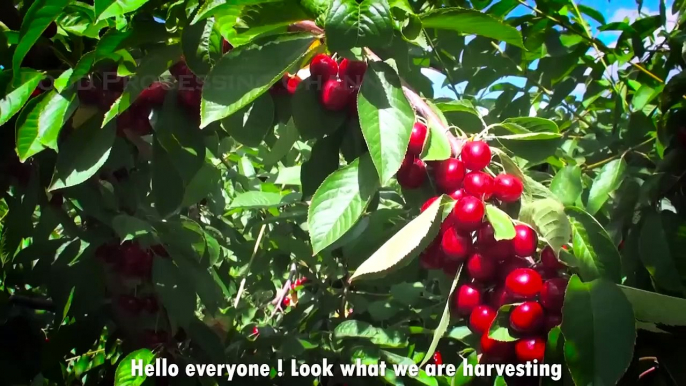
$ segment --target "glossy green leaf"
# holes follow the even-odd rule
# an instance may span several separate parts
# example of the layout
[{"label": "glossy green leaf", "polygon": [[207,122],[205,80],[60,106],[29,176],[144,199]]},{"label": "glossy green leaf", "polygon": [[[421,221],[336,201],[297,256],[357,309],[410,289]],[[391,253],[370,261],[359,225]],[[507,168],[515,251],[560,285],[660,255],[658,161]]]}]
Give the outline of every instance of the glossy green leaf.
[{"label": "glossy green leaf", "polygon": [[147,377],[144,371],[139,375],[133,375],[133,363],[142,363],[144,370],[146,365],[154,363],[155,355],[150,349],[139,349],[141,350],[134,351],[130,353],[120,361],[116,369],[114,380],[114,384],[118,386],[139,386],[143,384]]},{"label": "glossy green leaf", "polygon": [[580,197],[583,190],[581,171],[580,167],[576,165],[567,165],[558,171],[551,183],[550,189],[560,201],[563,205],[568,206],[574,205],[579,197]]},{"label": "glossy green leaf", "polygon": [[377,278],[383,276],[391,270],[403,267],[429,245],[437,235],[442,221],[442,214],[448,205],[451,209],[455,201],[443,195],[440,200],[436,200],[432,205],[405,226],[387,241],[355,270],[349,280],[350,282],[360,278]]},{"label": "glossy green leaf", "polygon": [[328,176],[314,194],[308,212],[308,226],[314,255],[318,253],[341,237],[356,223],[363,213],[373,196],[379,188],[378,176],[369,155],[365,155]]},{"label": "glossy green leaf", "polygon": [[100,116],[96,116],[73,133],[69,137],[60,148],[49,190],[65,188],[83,183],[98,172],[108,159],[114,142],[116,129],[112,123],[101,129],[100,124]]},{"label": "glossy green leaf", "polygon": [[558,133],[547,133],[543,132],[537,133],[533,132],[531,133],[527,133],[507,135],[500,135],[495,138],[506,140],[531,141],[547,140],[560,138],[563,136]]},{"label": "glossy green leaf", "polygon": [[464,34],[475,34],[505,42],[524,49],[521,33],[515,28],[487,14],[474,10],[454,7],[456,8],[445,8],[439,9],[426,13],[421,16],[422,25],[426,28],[431,28],[452,30]]},{"label": "glossy green leaf", "polygon": [[561,328],[565,339],[564,347],[566,363],[570,370],[575,384],[614,385],[624,374],[632,360],[636,338],[636,325],[631,305],[620,288],[612,282],[602,279],[584,283],[575,275],[570,279],[566,292],[563,310],[563,320]]},{"label": "glossy green leaf", "polygon": [[450,158],[451,154],[451,147],[446,133],[439,128],[429,125],[429,137],[423,153],[421,157],[423,161],[441,161]]},{"label": "glossy green leaf", "polygon": [[[0,73],[0,92],[3,92],[0,102],[0,125],[3,125],[19,111],[29,99],[32,93],[44,77],[44,75],[36,71],[27,69],[21,69],[15,79],[11,70],[6,70]],[[15,88],[13,84],[18,84]]]},{"label": "glossy green leaf", "polygon": [[194,74],[200,77],[204,77],[223,54],[223,39],[217,28],[215,28],[215,19],[206,19],[199,23],[186,27],[182,33],[181,44],[186,62],[188,66]]},{"label": "glossy green leaf", "polygon": [[42,34],[52,22],[54,22],[65,7],[71,1],[67,0],[36,0],[31,4],[23,18],[19,36],[19,42],[14,52],[12,59],[13,74],[15,75],[14,85],[24,84],[26,80],[20,76],[22,63],[32,46],[38,41]]},{"label": "glossy green leaf", "polygon": [[375,47],[387,45],[393,38],[393,27],[388,0],[365,0],[361,1],[353,0],[334,0],[331,4],[326,18],[325,27],[328,47],[333,51],[341,51],[356,47]]},{"label": "glossy green leaf", "polygon": [[282,196],[280,193],[270,192],[250,191],[248,192],[240,193],[231,201],[230,208],[254,209],[276,207],[284,206],[294,202],[296,197],[292,196]]},{"label": "glossy green leaf", "polygon": [[[469,374],[465,375],[465,371],[464,366],[465,362],[461,362],[451,382],[451,386],[466,386],[471,384],[474,378],[475,378],[473,374],[470,376]],[[473,368],[478,364],[479,359],[476,351],[472,351],[466,359],[466,363]]]},{"label": "glossy green leaf", "polygon": [[620,185],[624,178],[624,174],[627,166],[626,162],[623,157],[619,159],[611,161],[604,166],[603,167],[595,178],[588,197],[587,210],[591,215],[595,215],[603,206],[610,196]]},{"label": "glossy green leaf", "polygon": [[619,287],[632,305],[635,317],[639,321],[672,326],[686,326],[686,299],[674,297],[620,285]]},{"label": "glossy green leaf", "polygon": [[596,219],[586,212],[581,209],[573,207],[567,207],[565,211],[569,217],[571,225],[573,237],[573,247],[574,255],[579,264],[578,268],[581,276],[585,280],[591,280],[599,278],[604,278],[615,283],[619,283],[621,279],[621,257],[616,247],[605,230]]},{"label": "glossy green leaf", "polygon": [[572,231],[570,222],[564,210],[564,206],[558,202],[552,199],[543,199],[524,204],[520,211],[519,220],[533,226],[540,236],[544,238],[553,249],[556,252],[571,239]]},{"label": "glossy green leaf", "polygon": [[639,238],[639,255],[644,266],[651,276],[658,288],[670,291],[683,293],[684,289],[670,246],[670,242],[661,214],[651,211],[644,217]]},{"label": "glossy green leaf", "polygon": [[380,177],[380,185],[385,186],[398,170],[404,159],[413,125],[415,121],[414,112],[402,90],[400,79],[391,66],[382,62],[372,62],[364,76],[357,102],[360,124],[370,155]]},{"label": "glossy green leaf", "polygon": [[192,277],[187,270],[183,270],[173,263],[171,259],[153,259],[152,279],[156,292],[160,297],[163,305],[172,321],[182,327],[188,327],[195,318],[194,312],[196,307],[196,293],[192,281]]},{"label": "glossy green leaf", "polygon": [[25,162],[30,157],[44,150],[45,148],[37,139],[38,132],[35,126],[35,121],[29,119],[30,115],[37,109],[44,96],[40,96],[28,101],[23,109],[17,117],[16,126],[17,127],[16,144],[16,151],[21,162]]},{"label": "glossy green leaf", "polygon": [[185,181],[172,160],[171,156],[160,143],[157,139],[153,141],[152,162],[152,196],[155,208],[160,215],[164,217],[176,211],[182,204],[185,193]]},{"label": "glossy green leaf", "polygon": [[407,336],[399,331],[394,331],[390,329],[384,329],[375,327],[365,322],[356,320],[347,320],[336,326],[333,332],[333,338],[342,340],[347,339],[362,339],[367,340],[371,343],[386,348],[393,348],[406,347],[408,344]]},{"label": "glossy green leaf", "polygon": [[94,4],[97,17],[96,21],[100,21],[109,18],[121,16],[127,13],[133,12],[148,2],[148,0],[95,0]]},{"label": "glossy green leaf", "polygon": [[266,93],[257,98],[252,104],[221,121],[222,128],[238,142],[249,147],[258,147],[264,138],[274,125],[274,103],[270,94]]},{"label": "glossy green leaf", "polygon": [[525,132],[544,133],[559,133],[559,126],[553,121],[549,119],[537,117],[518,117],[516,118],[509,118],[503,121],[502,125],[515,133],[521,134]]},{"label": "glossy green leaf", "polygon": [[123,214],[114,217],[112,221],[112,227],[122,241],[131,240],[139,236],[145,235],[153,232],[151,225],[145,221],[136,217]]},{"label": "glossy green leaf", "polygon": [[488,333],[489,337],[493,339],[498,341],[509,342],[513,342],[518,340],[518,338],[510,334],[510,323],[509,316],[512,309],[517,305],[508,304],[502,306],[498,309],[496,317],[490,327]]},{"label": "glossy green leaf", "polygon": [[347,117],[347,111],[331,111],[324,108],[320,100],[321,92],[321,84],[312,78],[307,78],[301,82],[291,100],[293,121],[302,139],[306,140],[313,139],[319,139],[325,136],[333,133],[343,125]]},{"label": "glossy green leaf", "polygon": [[486,208],[486,214],[488,221],[492,226],[494,230],[494,236],[496,240],[510,240],[515,237],[516,233],[512,220],[507,213],[493,205],[487,203]]},{"label": "glossy green leaf", "polygon": [[287,124],[281,125],[277,130],[278,139],[277,140],[263,159],[263,162],[267,167],[275,164],[285,157],[291,150],[298,139],[298,133],[292,120],[289,120]]},{"label": "glossy green leaf", "polygon": [[231,115],[247,106],[265,92],[275,83],[281,79],[284,73],[303,58],[313,47],[313,37],[308,34],[286,34],[273,37],[259,45],[249,45],[236,48],[222,57],[212,69],[206,78],[203,86],[201,110],[201,127],[205,127],[211,123]]},{"label": "glossy green leaf", "polygon": [[317,141],[312,147],[309,159],[302,164],[300,178],[302,185],[303,196],[308,197],[313,195],[328,176],[333,173],[338,169],[340,162],[339,147],[341,143],[341,135],[330,135]]}]

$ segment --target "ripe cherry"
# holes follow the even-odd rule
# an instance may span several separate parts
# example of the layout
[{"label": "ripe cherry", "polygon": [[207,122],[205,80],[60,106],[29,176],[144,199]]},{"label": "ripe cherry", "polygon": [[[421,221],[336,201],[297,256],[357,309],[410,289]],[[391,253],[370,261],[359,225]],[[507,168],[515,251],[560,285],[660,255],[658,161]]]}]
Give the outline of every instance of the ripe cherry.
[{"label": "ripe cherry", "polygon": [[147,296],[141,300],[143,309],[150,313],[155,313],[159,310],[159,306],[157,300],[154,296]]},{"label": "ripe cherry", "polygon": [[560,325],[562,322],[562,315],[558,313],[546,313],[544,320],[544,329],[547,333],[548,332],[553,328]]},{"label": "ripe cherry", "polygon": [[326,80],[330,79],[335,78],[338,73],[339,69],[338,63],[329,56],[325,54],[317,54],[312,60],[310,64],[310,73],[313,78],[320,80]]},{"label": "ripe cherry", "polygon": [[461,187],[466,171],[463,162],[455,158],[451,158],[446,160],[438,162],[434,170],[435,181],[438,188],[445,192],[453,192]]},{"label": "ripe cherry", "polygon": [[544,359],[546,344],[545,340],[540,337],[530,337],[521,339],[515,343],[515,352],[517,359],[521,362],[532,362],[537,359],[538,363],[542,363]]},{"label": "ripe cherry", "polygon": [[458,290],[454,300],[457,311],[459,315],[466,316],[470,315],[474,308],[481,304],[481,293],[479,289],[475,286],[470,284],[463,284]]},{"label": "ripe cherry", "polygon": [[418,158],[414,158],[414,159],[406,157],[396,175],[398,182],[403,188],[410,189],[415,189],[421,186],[427,178],[425,162]]},{"label": "ripe cherry", "polygon": [[444,256],[447,260],[458,261],[464,260],[467,256],[472,246],[472,240],[470,234],[465,234],[453,228],[449,228],[446,232],[443,233],[441,240],[441,248]]},{"label": "ripe cherry", "polygon": [[511,272],[507,277],[505,282],[506,290],[511,294],[518,297],[529,298],[537,295],[540,291],[543,285],[540,275],[534,270],[530,268],[518,268]]},{"label": "ripe cherry", "polygon": [[482,247],[496,243],[494,234],[494,230],[492,226],[489,222],[484,222],[482,226],[477,230],[476,237],[477,243]]},{"label": "ripe cherry", "polygon": [[493,178],[486,173],[478,171],[466,173],[463,183],[464,188],[467,193],[481,199],[486,200],[490,199],[493,192]]},{"label": "ripe cherry", "polygon": [[435,241],[423,251],[420,257],[420,265],[425,269],[441,269],[443,262],[443,256],[440,242]]},{"label": "ripe cherry", "polygon": [[252,331],[252,335],[259,335],[259,330],[257,326],[254,326]]},{"label": "ripe cherry", "polygon": [[527,257],[531,256],[535,253],[538,242],[538,237],[536,231],[527,225],[523,224],[517,224],[515,227],[516,234],[513,240],[514,250],[515,255],[521,257]]},{"label": "ripe cherry", "polygon": [[422,152],[428,137],[428,129],[426,125],[420,122],[416,122],[413,127],[411,134],[407,151],[408,153],[416,156],[420,156]]},{"label": "ripe cherry", "polygon": [[514,202],[520,199],[523,189],[523,185],[519,178],[509,174],[500,174],[495,177],[493,189],[494,196],[502,202]]},{"label": "ripe cherry", "polygon": [[498,267],[497,274],[498,278],[502,280],[506,279],[510,273],[517,269],[522,268],[531,268],[531,263],[526,260],[521,258],[513,257],[504,262]]},{"label": "ripe cherry", "polygon": [[126,275],[140,277],[149,277],[152,269],[152,254],[140,248],[139,244],[129,241],[123,243],[120,249],[121,253],[121,258],[119,262],[119,270]]},{"label": "ripe cherry", "polygon": [[544,282],[540,292],[540,303],[546,310],[554,312],[560,312],[563,306],[565,293],[568,282],[566,279],[560,278],[554,278]]},{"label": "ripe cherry", "polygon": [[143,308],[143,304],[139,299],[134,296],[128,295],[122,295],[118,297],[117,302],[121,309],[132,315],[138,315]]},{"label": "ripe cherry", "polygon": [[288,295],[288,297],[285,297],[282,302],[283,306],[284,307],[288,307],[291,303],[291,299]]},{"label": "ripe cherry", "polygon": [[226,53],[233,49],[233,46],[228,40],[224,39],[222,41],[222,52],[225,53]]},{"label": "ripe cherry", "polygon": [[482,141],[472,141],[465,144],[461,152],[461,159],[464,163],[467,169],[476,171],[484,169],[491,162],[491,151],[489,145]]},{"label": "ripe cherry", "polygon": [[543,324],[544,316],[543,309],[539,303],[534,301],[527,301],[515,307],[510,314],[510,326],[516,331],[522,333],[532,333],[538,331]]},{"label": "ripe cherry", "polygon": [[436,196],[427,200],[422,206],[420,210],[420,213],[423,212],[431,206],[440,196]]},{"label": "ripe cherry", "polygon": [[472,231],[476,230],[482,226],[482,222],[485,212],[485,208],[483,202],[478,198],[470,196],[466,196],[459,200],[455,205],[452,212],[453,221],[458,228],[465,231]]},{"label": "ripe cherry", "polygon": [[497,312],[492,308],[486,305],[479,305],[471,312],[469,320],[469,326],[472,332],[478,335],[486,333],[489,329],[493,321],[496,317]]},{"label": "ripe cherry", "polygon": [[359,88],[362,82],[365,72],[366,74],[367,66],[366,62],[362,61],[349,60],[346,58],[340,62],[338,74],[340,79],[349,87],[354,88]]},{"label": "ripe cherry", "polygon": [[161,82],[154,82],[147,88],[142,91],[136,101],[136,104],[141,103],[153,107],[159,107],[163,105],[165,97],[167,92],[167,88],[165,84]]},{"label": "ripe cherry", "polygon": [[495,261],[489,258],[478,252],[474,252],[468,259],[467,264],[467,269],[470,276],[475,279],[482,282],[488,282],[494,278],[497,267]]},{"label": "ripe cherry", "polygon": [[514,342],[506,342],[498,341],[489,337],[487,333],[486,333],[481,336],[480,343],[481,349],[483,356],[483,362],[492,363],[504,363],[509,362],[514,355]]},{"label": "ripe cherry", "polygon": [[324,82],[324,84],[321,96],[321,102],[325,109],[333,111],[339,111],[344,109],[347,105],[351,97],[352,93],[351,89],[347,87],[340,80],[330,79]]},{"label": "ripe cherry", "polygon": [[533,269],[537,271],[543,280],[547,280],[559,277],[557,271],[545,267],[541,264],[533,265]]},{"label": "ripe cherry", "polygon": [[273,95],[294,95],[296,91],[298,86],[302,80],[298,75],[292,75],[288,73],[285,73],[280,81],[279,81],[272,86],[269,91]]},{"label": "ripe cherry", "polygon": [[467,195],[466,191],[462,188],[461,187],[448,195],[456,201],[460,201],[459,200]]},{"label": "ripe cherry", "polygon": [[514,302],[510,294],[506,291],[504,286],[496,286],[489,294],[489,303],[494,309],[498,309],[504,305],[509,304]]},{"label": "ripe cherry", "polygon": [[302,79],[296,74],[297,75],[293,75],[285,74],[288,78],[286,84],[286,91],[291,95],[295,94],[296,91],[299,84],[301,83]]},{"label": "ripe cherry", "polygon": [[442,356],[440,352],[436,350],[433,356],[433,360],[434,364],[438,365],[442,365],[443,363]]},{"label": "ripe cherry", "polygon": [[565,265],[561,263],[555,255],[554,251],[550,246],[546,246],[541,252],[541,264],[547,269],[555,270],[559,270],[565,268]]}]

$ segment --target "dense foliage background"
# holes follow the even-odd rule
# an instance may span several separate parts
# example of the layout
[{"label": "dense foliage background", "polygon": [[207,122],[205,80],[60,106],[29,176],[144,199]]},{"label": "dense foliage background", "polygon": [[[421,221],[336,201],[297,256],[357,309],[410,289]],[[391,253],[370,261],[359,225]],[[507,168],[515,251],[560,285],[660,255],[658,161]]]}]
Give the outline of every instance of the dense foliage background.
[{"label": "dense foliage background", "polygon": [[[507,230],[513,219],[531,224],[566,265],[564,272],[572,277],[565,301],[562,326],[550,330],[545,360],[565,364],[564,384],[685,385],[686,280],[686,99],[684,1],[660,2],[659,12],[630,21],[607,22],[599,10],[567,0],[432,1],[416,0],[179,0],[174,2],[137,0],[25,0],[0,4],[0,158],[0,218],[0,385],[226,384],[225,377],[131,379],[124,356],[151,361],[156,355],[177,363],[275,363],[278,357],[313,364],[326,357],[335,362],[427,363],[438,349],[444,363],[476,362],[480,344],[463,319],[450,311],[452,292],[467,277],[420,269],[417,257],[437,233],[443,216],[438,203],[418,217],[420,206],[437,192],[430,182],[417,189],[401,189],[394,176],[401,166],[415,120],[429,124],[430,138],[420,157],[428,163],[458,154],[466,139],[477,136],[493,146],[493,166],[524,180],[523,199],[487,217]],[[351,107],[331,112],[318,100],[322,86],[307,71],[311,58],[324,52],[369,63],[361,88]],[[244,384],[518,384],[518,379],[468,379],[459,372],[455,377],[435,376],[363,378],[242,379]],[[433,98],[435,73],[443,74],[451,98]],[[598,31],[615,31],[620,37],[612,47],[597,38]],[[439,203],[449,210],[455,202],[446,196]]]}]

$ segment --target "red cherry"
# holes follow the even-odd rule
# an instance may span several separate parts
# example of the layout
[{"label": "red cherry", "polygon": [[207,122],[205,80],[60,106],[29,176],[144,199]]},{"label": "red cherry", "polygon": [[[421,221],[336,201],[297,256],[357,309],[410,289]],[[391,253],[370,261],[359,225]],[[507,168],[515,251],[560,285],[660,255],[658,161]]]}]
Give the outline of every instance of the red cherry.
[{"label": "red cherry", "polygon": [[228,41],[225,39],[223,39],[222,42],[222,52],[225,53],[226,53],[233,49],[233,45]]},{"label": "red cherry", "polygon": [[460,188],[449,194],[449,196],[455,200],[455,201],[459,201],[459,200],[467,195],[466,191],[464,189]]},{"label": "red cherry", "polygon": [[443,264],[443,255],[440,242],[433,242],[427,249],[423,251],[420,257],[420,265],[425,269],[440,269]]},{"label": "red cherry", "polygon": [[143,308],[143,304],[139,299],[134,296],[128,295],[122,295],[118,297],[117,304],[125,311],[130,314],[135,315],[139,314]]},{"label": "red cherry", "polygon": [[534,360],[539,361],[536,363],[542,363],[544,360],[546,344],[545,340],[539,337],[533,337],[521,339],[515,343],[515,352],[517,359],[521,362],[533,362]]},{"label": "red cherry", "polygon": [[561,311],[564,301],[565,292],[568,282],[566,279],[560,278],[554,278],[544,282],[540,292],[540,304],[549,311],[557,312]]},{"label": "red cherry", "polygon": [[487,282],[493,279],[496,271],[496,263],[491,259],[478,252],[474,252],[476,253],[472,253],[467,262],[467,269],[470,276],[478,281]]},{"label": "red cherry", "polygon": [[497,312],[489,306],[483,305],[479,305],[471,312],[469,320],[469,326],[472,332],[478,335],[486,333],[489,329],[493,321],[496,317]]},{"label": "red cherry", "polygon": [[478,229],[482,226],[482,222],[485,212],[485,207],[482,201],[476,197],[466,196],[459,200],[455,205],[452,212],[452,216],[456,226],[465,231],[473,231]]},{"label": "red cherry", "polygon": [[154,82],[147,88],[142,91],[136,101],[137,105],[139,103],[154,107],[158,107],[163,105],[167,91],[167,87],[164,83],[160,82]]},{"label": "red cherry", "polygon": [[339,71],[339,67],[335,60],[333,60],[330,56],[323,54],[317,54],[312,60],[310,64],[310,73],[313,78],[325,80],[335,78]]},{"label": "red cherry", "polygon": [[434,170],[435,181],[438,188],[445,192],[453,192],[461,187],[466,171],[463,162],[455,158],[451,158],[446,160],[438,162]]},{"label": "red cherry", "polygon": [[365,72],[366,74],[367,66],[366,62],[362,61],[349,60],[346,58],[341,61],[339,67],[338,74],[340,79],[349,87],[354,88],[359,88],[362,82]]},{"label": "red cherry", "polygon": [[121,247],[121,258],[119,266],[119,270],[126,275],[140,277],[149,277],[152,269],[152,255],[146,251],[142,250],[138,244],[130,241],[125,241]]},{"label": "red cherry", "polygon": [[534,301],[527,301],[515,307],[510,314],[510,326],[516,331],[522,333],[532,333],[537,331],[542,326],[544,317],[543,309],[539,303]]},{"label": "red cherry", "polygon": [[543,266],[547,269],[553,270],[557,270],[565,268],[565,265],[561,263],[555,255],[554,251],[550,246],[546,246],[541,252],[541,262]]},{"label": "red cherry", "polygon": [[539,274],[534,270],[530,268],[518,268],[511,272],[507,277],[505,282],[506,290],[513,295],[520,297],[529,298],[538,294],[543,286],[542,280]]},{"label": "red cherry", "polygon": [[537,265],[533,266],[533,270],[534,268],[539,274],[542,278],[543,280],[547,280],[555,278],[559,277],[558,276],[558,271],[547,268],[540,264]]},{"label": "red cherry", "polygon": [[440,352],[439,351],[435,351],[433,358],[434,364],[439,365],[443,364],[442,356]]},{"label": "red cherry", "polygon": [[259,330],[257,326],[254,326],[252,331],[252,335],[259,335]]},{"label": "red cherry", "polygon": [[416,122],[413,127],[411,134],[407,151],[408,153],[416,156],[420,156],[427,140],[428,135],[428,130],[427,126],[420,122]]},{"label": "red cherry", "polygon": [[489,337],[488,334],[482,334],[480,341],[481,350],[483,355],[483,362],[494,363],[504,363],[509,362],[514,355],[514,342],[506,342],[498,341]]},{"label": "red cherry", "polygon": [[468,284],[464,284],[459,288],[457,293],[455,297],[455,306],[459,315],[465,316],[470,315],[474,308],[481,304],[481,293],[479,289],[473,285]]},{"label": "red cherry", "polygon": [[149,296],[142,299],[142,305],[145,310],[150,313],[155,313],[159,310],[159,306],[157,300],[154,296]]},{"label": "red cherry", "polygon": [[484,246],[489,245],[497,243],[494,236],[494,230],[492,226],[489,222],[484,222],[482,226],[477,230],[476,238],[477,242],[480,246]]},{"label": "red cherry", "polygon": [[190,70],[187,65],[184,59],[176,63],[169,68],[170,74],[177,80],[181,79],[182,77],[195,76]]},{"label": "red cherry", "polygon": [[546,313],[544,320],[544,328],[546,332],[548,332],[553,328],[560,325],[562,322],[562,315],[558,313]]},{"label": "red cherry", "polygon": [[514,202],[520,199],[523,189],[523,185],[520,179],[510,174],[499,174],[494,181],[493,192],[496,198],[503,202]]},{"label": "red cherry", "polygon": [[32,92],[30,95],[30,98],[32,98],[39,95],[43,93],[43,89],[42,91],[39,87],[36,87]]},{"label": "red cherry", "polygon": [[464,234],[453,228],[449,228],[442,236],[441,241],[441,246],[443,254],[447,260],[458,261],[464,260],[467,256],[471,248],[472,244],[471,236],[467,234]]},{"label": "red cherry", "polygon": [[291,298],[289,297],[285,297],[283,300],[283,305],[284,307],[288,307],[291,303]]},{"label": "red cherry", "polygon": [[321,102],[325,109],[333,111],[340,111],[346,107],[351,97],[352,93],[351,89],[347,87],[339,80],[330,79],[325,82],[321,96]]},{"label": "red cherry", "polygon": [[493,192],[493,179],[489,174],[482,172],[476,171],[467,173],[464,179],[463,184],[465,191],[469,194],[481,199],[486,200],[490,199]]},{"label": "red cherry", "polygon": [[562,245],[562,249],[567,250],[570,248],[566,245]]},{"label": "red cherry", "polygon": [[531,263],[524,259],[515,257],[510,259],[509,259],[501,264],[498,268],[497,277],[502,280],[505,280],[510,273],[517,269],[522,268],[531,268]]},{"label": "red cherry", "polygon": [[617,247],[619,252],[620,251],[623,249],[624,245],[624,240],[621,240]]},{"label": "red cherry", "polygon": [[297,75],[293,75],[291,76],[287,74],[288,78],[287,80],[286,87],[287,92],[291,95],[295,94],[296,91],[299,84],[301,83],[302,79]]},{"label": "red cherry", "polygon": [[514,256],[514,248],[512,240],[502,240],[493,242],[492,244],[487,244],[483,249],[483,253],[487,256],[495,261],[503,263],[513,258]]},{"label": "red cherry", "polygon": [[527,225],[523,224],[517,224],[515,227],[516,234],[513,240],[514,250],[516,256],[523,257],[527,257],[531,256],[535,253],[538,242],[538,237],[536,231]]},{"label": "red cherry", "polygon": [[421,159],[417,158],[411,159],[406,157],[397,173],[397,178],[398,182],[403,188],[410,189],[415,189],[419,187],[423,184],[427,177],[425,164]]},{"label": "red cherry", "polygon": [[504,286],[496,286],[489,294],[489,303],[494,309],[498,309],[504,305],[509,304],[515,302],[511,295],[506,291]]},{"label": "red cherry", "polygon": [[431,206],[436,200],[440,198],[440,196],[436,196],[427,200],[422,206],[420,210],[420,213],[423,212]]},{"label": "red cherry", "polygon": [[481,170],[488,166],[491,160],[491,151],[489,145],[482,141],[472,141],[465,144],[461,152],[461,160],[464,162],[467,169],[476,171]]},{"label": "red cherry", "polygon": [[190,114],[199,116],[200,112],[200,108],[202,96],[201,90],[199,90],[188,88],[179,88],[177,95],[177,100]]}]

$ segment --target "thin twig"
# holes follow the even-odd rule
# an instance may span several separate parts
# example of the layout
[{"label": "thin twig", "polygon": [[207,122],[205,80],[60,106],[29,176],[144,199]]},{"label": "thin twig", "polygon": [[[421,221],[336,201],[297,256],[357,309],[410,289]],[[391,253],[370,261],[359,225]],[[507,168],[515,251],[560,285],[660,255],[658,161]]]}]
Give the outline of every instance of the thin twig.
[{"label": "thin twig", "polygon": [[[257,238],[255,244],[251,257],[248,264],[248,273],[256,255],[260,245],[261,241],[266,229],[267,224],[263,224],[261,227]],[[234,303],[234,308],[237,308],[241,297],[244,290],[247,276],[242,278]]]},{"label": "thin twig", "polygon": [[275,306],[271,314],[267,320],[271,320],[278,311],[282,310],[281,305],[283,301],[286,296],[290,291],[292,283],[296,273],[297,268],[294,262],[293,264],[292,262],[288,278],[282,287],[280,288],[275,297],[270,303]]}]

